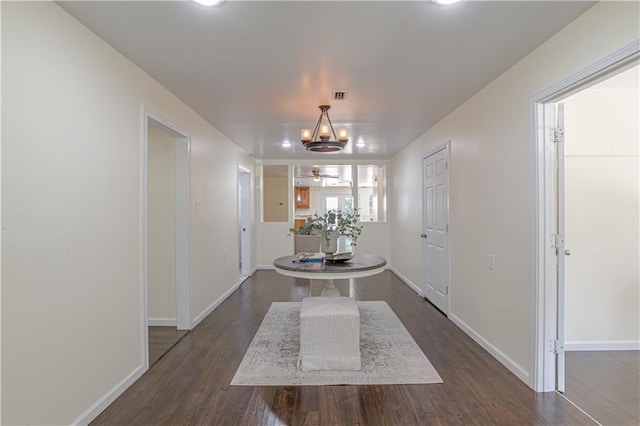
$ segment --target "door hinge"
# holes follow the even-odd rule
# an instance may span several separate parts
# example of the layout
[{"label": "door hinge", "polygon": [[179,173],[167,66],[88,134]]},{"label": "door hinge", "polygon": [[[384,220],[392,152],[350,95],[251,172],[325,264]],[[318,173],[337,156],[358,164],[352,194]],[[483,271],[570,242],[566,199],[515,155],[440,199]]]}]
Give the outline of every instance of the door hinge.
[{"label": "door hinge", "polygon": [[445,292],[445,294],[447,294],[448,296],[449,292],[449,288],[447,285]]},{"label": "door hinge", "polygon": [[551,343],[551,352],[555,354],[563,354],[565,353],[564,344],[562,343],[558,340],[552,340]]},{"label": "door hinge", "polygon": [[562,128],[554,128],[552,129],[551,130],[551,134],[552,142],[555,143],[559,143],[564,142],[564,129]]},{"label": "door hinge", "polygon": [[446,162],[445,165],[445,170],[448,170],[448,162]]},{"label": "door hinge", "polygon": [[447,234],[449,229],[448,225],[447,223],[445,232],[447,232]]},{"label": "door hinge", "polygon": [[560,234],[553,234],[552,248],[562,249],[563,248],[565,244],[564,235]]}]

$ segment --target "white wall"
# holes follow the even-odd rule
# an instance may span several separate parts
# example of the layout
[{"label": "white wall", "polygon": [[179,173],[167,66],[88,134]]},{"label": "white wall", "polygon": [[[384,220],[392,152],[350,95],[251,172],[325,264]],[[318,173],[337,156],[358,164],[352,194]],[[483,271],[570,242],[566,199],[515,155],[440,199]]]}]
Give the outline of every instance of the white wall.
[{"label": "white wall", "polygon": [[572,254],[566,258],[565,289],[565,330],[566,348],[600,349],[629,348],[629,344],[640,345],[640,333],[639,220],[640,175],[638,170],[640,141],[639,123],[640,111],[638,66],[611,79],[576,94],[562,101],[565,105],[565,190],[566,226],[565,241]]},{"label": "white wall", "polygon": [[150,125],[148,131],[148,167],[147,172],[148,196],[147,221],[148,233],[147,255],[148,275],[148,316],[151,321],[149,325],[157,325],[158,320],[176,320],[176,292],[175,211],[175,164],[176,158],[175,151],[176,137],[156,126]]},{"label": "white wall", "polygon": [[[638,2],[604,2],[596,5],[475,95],[392,159],[389,170],[392,265],[407,279],[419,287],[422,277],[422,257],[421,166],[423,156],[451,139],[450,190],[450,281],[450,318],[478,340],[525,382],[532,384],[534,329],[534,162],[532,146],[530,100],[534,95],[635,40],[639,35]],[[488,254],[495,255],[495,271],[488,270]]]},{"label": "white wall", "polygon": [[[142,372],[142,323],[140,239],[141,105],[146,105],[155,113],[185,130],[191,135],[191,231],[190,244],[193,317],[207,310],[237,283],[237,164],[253,169],[251,158],[159,84],[51,2],[2,2],[2,213],[3,223],[2,246],[2,424],[67,424],[78,421],[89,421],[111,397]],[[199,212],[194,207],[196,199],[201,203]]]}]

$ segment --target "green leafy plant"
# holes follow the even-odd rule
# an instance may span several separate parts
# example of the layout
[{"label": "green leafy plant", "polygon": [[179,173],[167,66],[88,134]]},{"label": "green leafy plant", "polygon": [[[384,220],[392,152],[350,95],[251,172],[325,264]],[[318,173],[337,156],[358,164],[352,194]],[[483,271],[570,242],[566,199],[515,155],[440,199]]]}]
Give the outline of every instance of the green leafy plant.
[{"label": "green leafy plant", "polygon": [[359,215],[356,209],[347,211],[337,210],[330,210],[321,216],[316,213],[307,219],[304,225],[297,229],[290,228],[290,233],[302,235],[309,235],[315,232],[324,238],[329,240],[329,233],[334,230],[340,235],[350,237],[352,246],[356,246],[358,238],[362,232],[363,226],[358,224]]}]

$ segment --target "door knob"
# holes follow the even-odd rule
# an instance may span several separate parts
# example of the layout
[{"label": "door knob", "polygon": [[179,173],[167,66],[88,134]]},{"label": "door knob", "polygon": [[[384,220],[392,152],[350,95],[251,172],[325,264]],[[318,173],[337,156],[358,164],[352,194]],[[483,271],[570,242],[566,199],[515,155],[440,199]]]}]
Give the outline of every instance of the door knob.
[{"label": "door knob", "polygon": [[570,249],[565,249],[564,251],[564,255],[566,256],[570,256],[571,254]]},{"label": "door knob", "polygon": [[427,238],[427,235],[425,233],[421,233],[420,236],[422,238]]}]

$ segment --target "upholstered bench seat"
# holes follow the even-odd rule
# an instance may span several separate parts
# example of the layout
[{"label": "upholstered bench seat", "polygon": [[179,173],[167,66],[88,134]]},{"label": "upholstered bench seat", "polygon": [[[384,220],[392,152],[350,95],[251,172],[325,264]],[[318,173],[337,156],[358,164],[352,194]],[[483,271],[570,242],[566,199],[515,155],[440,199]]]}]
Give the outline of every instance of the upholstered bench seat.
[{"label": "upholstered bench seat", "polygon": [[360,317],[357,303],[353,298],[345,297],[309,297],[302,300],[300,315],[300,351],[298,361],[298,368],[304,371],[331,370],[361,370],[360,345]]}]

